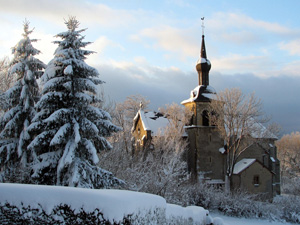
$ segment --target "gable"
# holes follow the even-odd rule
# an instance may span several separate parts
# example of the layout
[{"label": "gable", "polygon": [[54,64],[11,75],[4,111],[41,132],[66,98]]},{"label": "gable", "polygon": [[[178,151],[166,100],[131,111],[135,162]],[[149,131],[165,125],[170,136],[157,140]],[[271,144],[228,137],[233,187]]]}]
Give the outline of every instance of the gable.
[{"label": "gable", "polygon": [[136,126],[139,120],[140,120],[143,126],[143,129],[146,131],[151,131],[151,135],[155,136],[159,135],[163,135],[165,129],[169,124],[169,120],[162,114],[158,112],[151,112],[153,111],[146,112],[143,110],[139,110],[137,114],[133,120],[133,123],[132,132],[134,132],[136,128]]}]

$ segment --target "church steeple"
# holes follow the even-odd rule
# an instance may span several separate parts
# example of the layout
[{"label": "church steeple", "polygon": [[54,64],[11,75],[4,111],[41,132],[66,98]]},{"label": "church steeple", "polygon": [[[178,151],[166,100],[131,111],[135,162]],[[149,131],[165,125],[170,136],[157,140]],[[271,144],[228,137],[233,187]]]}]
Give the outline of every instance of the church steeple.
[{"label": "church steeple", "polygon": [[200,57],[197,62],[196,67],[197,73],[198,71],[198,76],[199,86],[201,85],[208,86],[209,84],[209,72],[211,68],[211,64],[209,60],[207,58],[206,50],[205,46],[204,35],[202,35],[202,41],[201,46]]}]

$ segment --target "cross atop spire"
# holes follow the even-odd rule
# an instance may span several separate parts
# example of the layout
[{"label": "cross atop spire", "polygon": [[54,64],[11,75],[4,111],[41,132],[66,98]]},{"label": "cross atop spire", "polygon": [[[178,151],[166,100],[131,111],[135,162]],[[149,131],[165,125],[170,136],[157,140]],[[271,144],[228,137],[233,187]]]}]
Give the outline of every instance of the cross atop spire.
[{"label": "cross atop spire", "polygon": [[203,17],[201,18],[202,22],[202,26],[201,24],[202,30],[202,34],[204,37],[204,30],[205,26],[204,25],[204,21],[205,17]]}]

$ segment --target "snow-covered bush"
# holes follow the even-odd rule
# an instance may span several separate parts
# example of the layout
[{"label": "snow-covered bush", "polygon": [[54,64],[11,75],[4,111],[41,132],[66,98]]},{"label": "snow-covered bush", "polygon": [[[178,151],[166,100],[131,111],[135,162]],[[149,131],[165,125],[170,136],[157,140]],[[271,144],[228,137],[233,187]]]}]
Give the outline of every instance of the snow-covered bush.
[{"label": "snow-covered bush", "polygon": [[164,198],[156,195],[129,191],[117,190],[101,190],[39,185],[7,184],[0,184],[0,224],[86,224],[110,224],[161,225],[188,224],[203,225],[209,224],[212,219],[208,215],[208,211],[200,207],[183,207],[167,204]]},{"label": "snow-covered bush", "polygon": [[79,23],[74,17],[70,17],[65,23],[68,29],[66,32],[59,33],[57,37],[63,40],[53,42],[59,45],[54,54],[54,58],[48,64],[41,78],[44,85],[41,98],[36,105],[37,113],[28,129],[29,133],[35,137],[28,147],[29,151],[33,152],[32,177],[34,183],[43,184],[50,184],[91,188],[101,188],[110,187],[122,183],[119,179],[113,177],[111,173],[96,166],[99,160],[97,153],[102,150],[112,148],[106,138],[112,133],[121,130],[112,123],[110,115],[105,111],[91,105],[101,100],[96,97],[97,85],[103,83],[98,77],[99,75],[98,71],[85,63],[86,57],[94,52],[82,49],[91,43],[83,41],[84,37],[80,34],[86,29],[77,30]]},{"label": "snow-covered bush", "polygon": [[178,205],[171,204],[167,204],[166,215],[166,217],[168,224],[183,224],[187,225],[206,224],[211,224],[213,220],[209,215],[208,211],[203,209],[204,208],[200,207],[194,206],[182,207]]},{"label": "snow-covered bush", "polygon": [[282,181],[281,189],[282,193],[291,195],[295,195],[300,196],[300,177],[292,177],[294,178],[286,177],[282,177],[281,181]]},{"label": "snow-covered bush", "polygon": [[[16,174],[16,170],[20,170],[20,167],[25,168],[32,155],[27,150],[27,146],[30,141],[30,137],[27,131],[27,129],[35,114],[34,104],[38,99],[38,85],[36,79],[40,77],[45,66],[42,62],[34,57],[41,52],[32,46],[32,42],[38,41],[35,39],[30,39],[29,36],[32,32],[29,28],[29,22],[25,20],[23,37],[12,50],[14,56],[9,67],[9,76],[16,76],[17,82],[4,93],[8,103],[8,110],[1,119],[0,124],[0,165],[1,169],[0,180],[2,181],[11,182],[14,178]],[[22,181],[22,176],[18,179]]]},{"label": "snow-covered bush", "polygon": [[295,223],[300,224],[300,198],[299,196],[287,195],[283,195],[281,196],[276,196],[276,197],[273,202],[277,207],[280,211],[280,218],[286,221]]},{"label": "snow-covered bush", "polygon": [[296,196],[287,196],[289,195],[276,196],[272,202],[266,201],[267,202],[257,201],[257,196],[238,191],[226,194],[223,189],[216,188],[203,184],[197,184],[195,185],[188,185],[185,190],[182,190],[184,200],[182,203],[186,205],[197,205],[205,208],[211,211],[218,211],[223,213],[228,216],[250,218],[258,218],[279,221],[285,221],[295,223],[300,223],[300,198]]}]

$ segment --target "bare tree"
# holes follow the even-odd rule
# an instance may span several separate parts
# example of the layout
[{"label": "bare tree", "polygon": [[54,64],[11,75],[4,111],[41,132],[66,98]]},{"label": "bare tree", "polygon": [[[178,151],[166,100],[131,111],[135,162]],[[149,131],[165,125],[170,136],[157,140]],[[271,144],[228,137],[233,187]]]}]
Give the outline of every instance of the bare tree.
[{"label": "bare tree", "polygon": [[233,172],[233,170],[239,156],[245,151],[254,143],[256,138],[260,138],[262,134],[262,126],[259,125],[263,114],[262,111],[262,104],[260,99],[258,99],[253,93],[247,96],[243,94],[241,90],[237,88],[232,89],[226,89],[218,94],[215,100],[211,104],[211,114],[210,116],[213,124],[217,126],[220,134],[226,143],[226,165],[225,188],[226,192],[230,191],[230,182]]},{"label": "bare tree", "polygon": [[[115,104],[115,106],[113,110],[111,110],[111,114],[113,118],[113,122],[118,126],[122,128],[122,131],[119,132],[114,135],[115,141],[119,142],[119,148],[123,148],[127,153],[130,152],[131,141],[131,130],[133,123],[133,119],[137,113],[140,108],[147,109],[148,105],[149,105],[150,101],[145,98],[144,96],[138,95],[130,95],[132,96],[128,96],[124,102]],[[121,141],[116,141],[119,139],[121,139]]]},{"label": "bare tree", "polygon": [[10,61],[8,57],[5,57],[0,60],[0,102],[1,116],[7,107],[7,99],[4,94],[4,92],[8,90],[12,85],[15,80],[14,77],[15,74],[9,74],[9,71]]},{"label": "bare tree", "polygon": [[281,161],[281,165],[282,177],[286,176],[290,178],[297,177],[295,176],[300,176],[300,132],[293,132],[293,133],[283,136],[280,140],[276,142],[276,144],[278,151],[278,157]]},{"label": "bare tree", "polygon": [[180,139],[182,136],[184,132],[184,127],[189,121],[192,115],[192,111],[191,111],[187,108],[179,105],[175,103],[173,103],[170,105],[168,104],[163,107],[159,108],[159,111],[169,119],[169,125],[168,130],[172,132],[172,135],[168,135],[172,138],[175,139]]},{"label": "bare tree", "polygon": [[8,57],[5,57],[0,60],[0,90],[1,92],[5,92],[7,90],[11,87],[14,80],[14,77],[10,75],[9,75],[8,71],[9,69],[10,61]]},{"label": "bare tree", "polygon": [[[184,155],[187,145],[187,141],[182,137],[184,131],[183,127],[186,123],[189,112],[182,107],[176,104],[168,105],[160,109],[168,118],[170,122],[168,126],[164,128],[160,135],[153,137],[152,142],[154,149],[144,154],[135,155],[134,157],[119,146],[127,145],[123,143],[128,141],[127,137],[131,137],[130,131],[132,124],[130,117],[130,109],[139,107],[139,101],[144,98],[139,98],[133,101],[133,98],[127,98],[124,103],[116,105],[120,107],[115,110],[118,114],[120,121],[119,125],[124,124],[123,138],[118,139],[118,145],[115,145],[113,151],[102,153],[102,157],[100,157],[100,163],[102,167],[112,172],[118,177],[126,182],[129,189],[133,190],[146,192],[160,195],[165,197],[171,201],[176,198],[180,199],[178,190],[188,181],[187,170],[187,166],[184,160]],[[134,106],[130,105],[134,102]],[[127,120],[130,120],[129,124]]]}]

